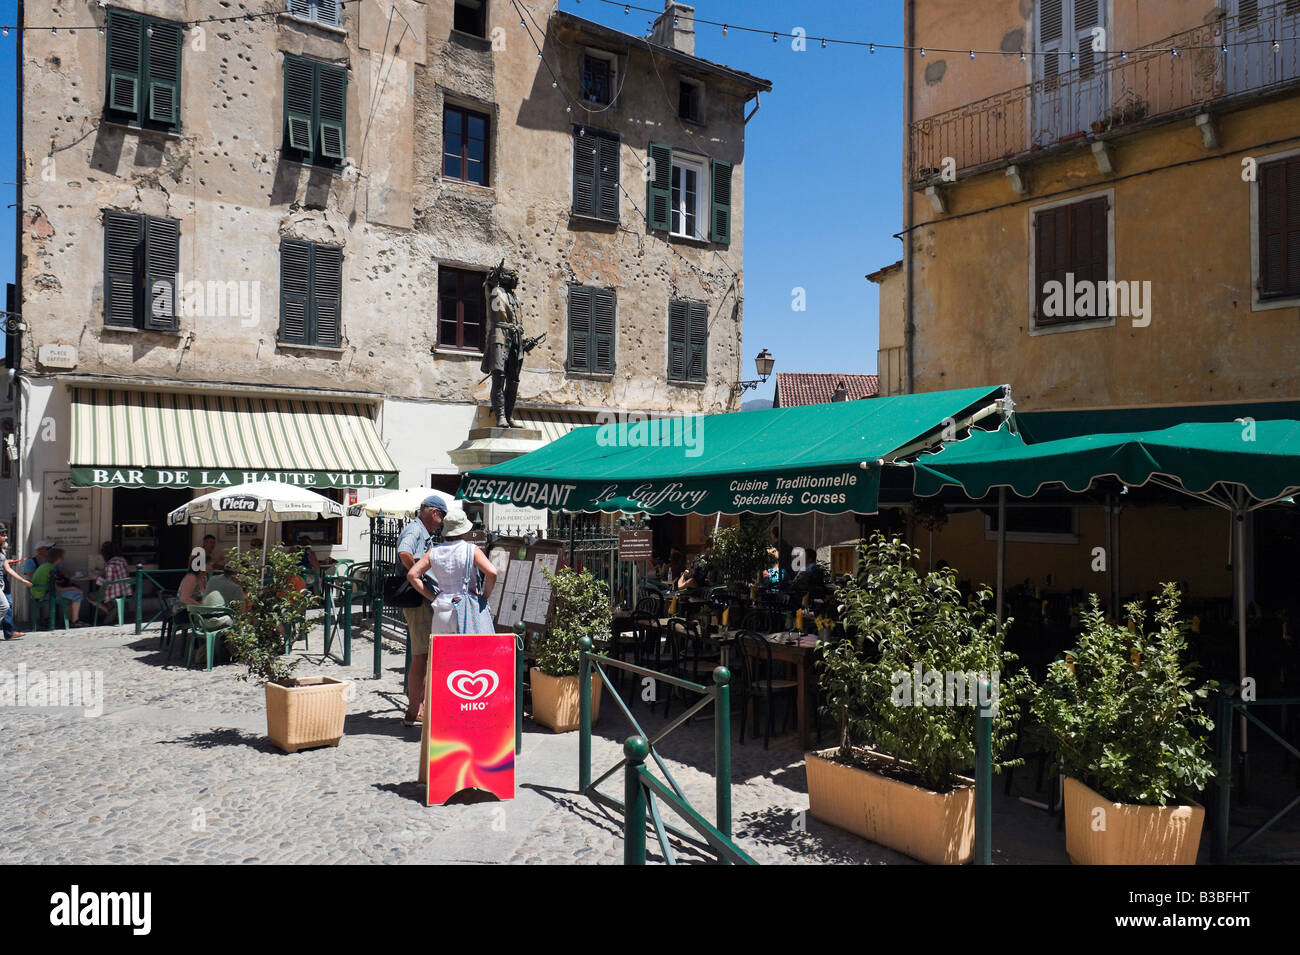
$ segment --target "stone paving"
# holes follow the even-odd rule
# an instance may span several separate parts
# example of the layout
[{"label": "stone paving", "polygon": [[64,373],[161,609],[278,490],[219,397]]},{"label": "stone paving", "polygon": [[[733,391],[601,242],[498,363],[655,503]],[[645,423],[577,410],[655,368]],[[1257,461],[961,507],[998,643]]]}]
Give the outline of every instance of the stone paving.
[{"label": "stone paving", "polygon": [[[385,643],[382,680],[371,680],[372,642],[364,636],[354,640],[352,668],[321,658],[318,628],[297,675],[326,674],[353,680],[344,737],[339,746],[283,755],[266,740],[263,691],[236,678],[241,668],[185,669],[159,652],[157,632],[108,627],[32,634],[0,645],[0,670],[89,670],[103,673],[103,714],[93,718],[76,709],[0,708],[0,857],[4,863],[622,863],[621,820],[576,793],[577,733],[556,735],[527,721],[514,801],[424,808],[416,780],[419,730],[401,725],[401,646]],[[733,812],[736,840],[761,863],[912,863],[905,857],[809,818],[803,763],[792,733],[762,748],[761,739],[733,746]],[[1051,816],[1002,796],[995,782],[995,859],[1002,862],[1066,862],[1063,838]],[[713,815],[713,724],[699,719],[667,738],[660,750],[691,801],[707,818]],[[615,708],[605,705],[592,746],[596,775],[616,761],[631,730]],[[633,711],[650,733],[665,721],[649,717],[643,704]],[[621,774],[615,774],[601,789],[620,796]],[[678,861],[700,861],[702,857],[683,845]],[[651,858],[658,861],[658,847],[650,837]]]}]

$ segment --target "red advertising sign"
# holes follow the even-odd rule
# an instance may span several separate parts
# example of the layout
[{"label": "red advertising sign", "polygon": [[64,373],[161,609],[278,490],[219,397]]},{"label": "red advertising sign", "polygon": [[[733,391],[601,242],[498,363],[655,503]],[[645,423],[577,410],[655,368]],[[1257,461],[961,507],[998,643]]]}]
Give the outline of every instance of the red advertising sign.
[{"label": "red advertising sign", "polygon": [[431,645],[424,703],[425,720],[422,736],[420,780],[426,783],[426,805],[442,804],[463,789],[481,789],[503,799],[514,798],[515,668],[515,638],[514,634],[433,635]]}]

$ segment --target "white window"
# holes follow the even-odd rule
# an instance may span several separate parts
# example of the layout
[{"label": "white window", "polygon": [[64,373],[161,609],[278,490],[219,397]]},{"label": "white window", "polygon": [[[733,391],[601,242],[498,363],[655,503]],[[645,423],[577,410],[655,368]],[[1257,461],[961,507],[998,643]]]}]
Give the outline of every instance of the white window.
[{"label": "white window", "polygon": [[333,26],[342,25],[338,0],[287,0],[286,7],[288,12],[291,16]]},{"label": "white window", "polygon": [[705,239],[708,223],[707,200],[707,182],[704,162],[679,156],[674,152],[671,185],[671,201],[672,215],[670,232],[674,235],[697,239]]}]

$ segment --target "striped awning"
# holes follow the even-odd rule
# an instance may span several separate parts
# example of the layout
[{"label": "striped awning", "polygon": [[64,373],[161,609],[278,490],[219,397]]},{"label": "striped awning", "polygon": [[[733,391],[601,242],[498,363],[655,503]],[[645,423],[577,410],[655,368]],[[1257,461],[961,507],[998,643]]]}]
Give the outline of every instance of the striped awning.
[{"label": "striped awning", "polygon": [[369,405],[363,402],[177,392],[155,392],[75,387],[71,390],[71,465],[73,486],[206,488],[269,480],[314,488],[396,488],[397,469],[379,437]]}]

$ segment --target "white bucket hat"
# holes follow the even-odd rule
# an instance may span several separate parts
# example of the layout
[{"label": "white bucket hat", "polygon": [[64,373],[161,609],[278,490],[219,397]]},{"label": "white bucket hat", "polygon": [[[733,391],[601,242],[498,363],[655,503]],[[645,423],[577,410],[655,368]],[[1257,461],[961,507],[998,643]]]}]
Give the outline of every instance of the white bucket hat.
[{"label": "white bucket hat", "polygon": [[463,508],[457,503],[453,503],[445,515],[441,525],[443,539],[457,538],[471,532],[473,528],[472,523],[465,514]]}]

